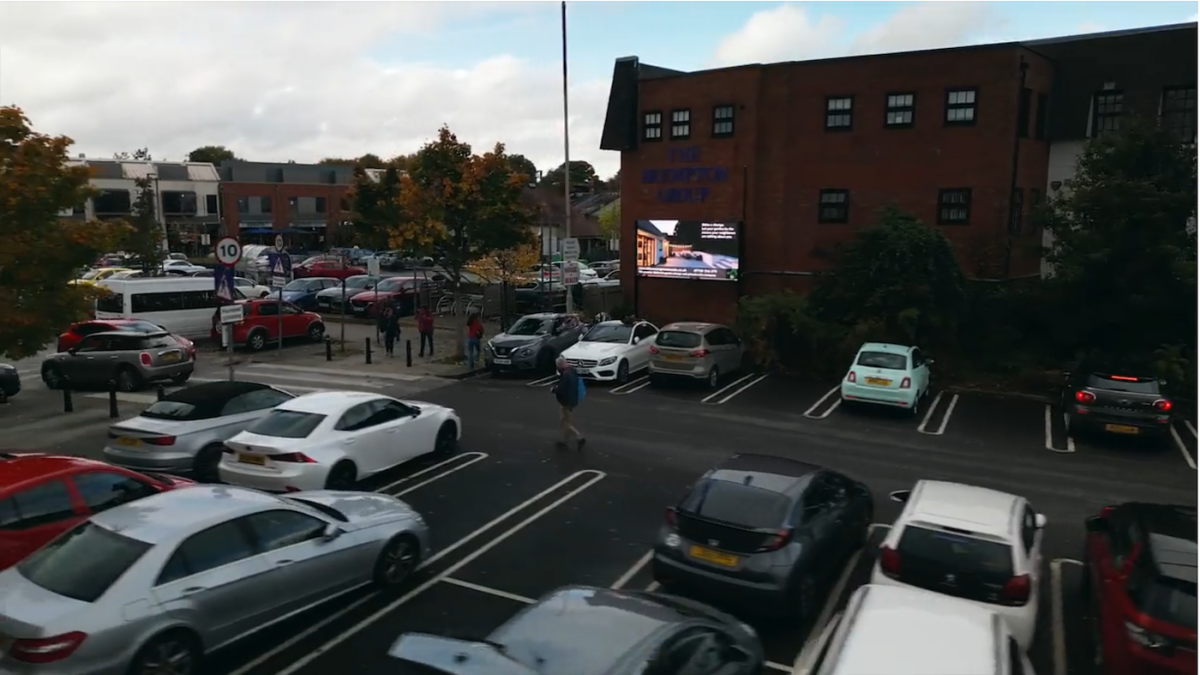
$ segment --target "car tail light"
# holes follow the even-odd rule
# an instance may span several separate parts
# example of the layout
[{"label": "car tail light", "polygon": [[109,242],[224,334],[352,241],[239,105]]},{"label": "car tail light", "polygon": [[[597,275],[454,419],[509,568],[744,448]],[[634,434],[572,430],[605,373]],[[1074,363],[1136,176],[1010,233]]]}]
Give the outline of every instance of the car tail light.
[{"label": "car tail light", "polygon": [[318,462],[303,453],[297,452],[292,453],[287,453],[271,456],[271,459],[277,462],[297,463],[314,464]]},{"label": "car tail light", "polygon": [[1112,375],[1109,379],[1120,381],[1124,381],[1135,382],[1139,381],[1139,378],[1135,377],[1126,376]]},{"label": "car tail light", "polygon": [[652,345],[652,346],[649,347],[649,352],[652,354],[659,354],[660,350],[656,347]]},{"label": "car tail light", "polygon": [[1095,402],[1096,397],[1093,393],[1086,391],[1077,391],[1075,395],[1077,402],[1084,404],[1089,404]]},{"label": "car tail light", "polygon": [[857,383],[857,378],[855,371],[850,371],[847,376],[847,381],[851,383]]},{"label": "car tail light", "polygon": [[706,356],[710,353],[707,349],[703,349],[694,350],[689,352],[688,356],[694,358],[702,358]]},{"label": "car tail light", "polygon": [[892,578],[898,578],[901,572],[901,558],[899,552],[890,547],[884,546],[880,550],[880,554],[879,558],[881,571],[886,575]]},{"label": "car tail light", "polygon": [[1110,517],[1114,510],[1114,506],[1106,506],[1101,509],[1100,517],[1106,519]]},{"label": "car tail light", "polygon": [[666,508],[666,521],[667,525],[674,529],[678,527],[678,517],[677,510],[673,507]]},{"label": "car tail light", "polygon": [[31,639],[15,639],[9,647],[9,656],[18,662],[33,664],[43,664],[55,662],[65,659],[75,652],[87,637],[87,633],[79,632],[72,632],[50,637]]},{"label": "car tail light", "polygon": [[1016,576],[1009,580],[1002,589],[1001,596],[1002,602],[1007,605],[1015,606],[1024,605],[1029,601],[1031,590],[1031,579],[1029,575]]},{"label": "car tail light", "polygon": [[770,535],[764,543],[759,549],[760,552],[767,552],[779,550],[788,544],[791,540],[794,531],[790,529],[782,529]]},{"label": "car tail light", "polygon": [[139,356],[140,363],[144,366],[148,367],[152,365],[152,358],[150,354],[146,352],[142,352]]},{"label": "car tail light", "polygon": [[1160,399],[1155,401],[1153,405],[1155,409],[1161,412],[1169,412],[1172,408],[1172,402],[1166,399]]},{"label": "car tail light", "polygon": [[907,389],[911,388],[912,383],[910,377],[904,377],[901,382],[900,389]]},{"label": "car tail light", "polygon": [[175,444],[176,440],[176,436],[160,436],[158,437],[149,437],[141,439],[148,444],[158,446],[171,446]]}]

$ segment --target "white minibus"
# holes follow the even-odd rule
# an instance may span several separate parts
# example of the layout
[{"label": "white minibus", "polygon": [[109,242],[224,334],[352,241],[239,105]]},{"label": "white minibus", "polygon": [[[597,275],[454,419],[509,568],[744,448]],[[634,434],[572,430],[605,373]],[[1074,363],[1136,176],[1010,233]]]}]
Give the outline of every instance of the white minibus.
[{"label": "white minibus", "polygon": [[[96,303],[96,319],[142,319],[161,326],[173,333],[194,339],[209,337],[215,311],[218,306],[213,277],[150,277],[127,279],[108,279],[96,284],[111,291],[111,295],[98,299]],[[236,299],[244,299],[244,295],[235,288]]]}]

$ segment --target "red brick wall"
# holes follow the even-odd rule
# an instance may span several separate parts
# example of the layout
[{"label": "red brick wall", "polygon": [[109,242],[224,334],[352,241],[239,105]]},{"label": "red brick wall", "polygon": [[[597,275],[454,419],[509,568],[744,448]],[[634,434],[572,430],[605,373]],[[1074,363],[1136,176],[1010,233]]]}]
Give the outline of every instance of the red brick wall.
[{"label": "red brick wall", "polygon": [[[274,230],[283,230],[296,218],[289,213],[288,200],[293,197],[325,197],[327,213],[325,214],[326,236],[336,235],[339,223],[350,218],[350,214],[341,211],[341,202],[351,186],[343,185],[315,185],[264,183],[243,183],[223,182],[221,186],[222,194],[222,212],[223,216],[222,235],[237,236],[240,230],[238,199],[244,197],[273,196],[272,214]],[[303,214],[304,220],[317,220],[317,214]]]},{"label": "red brick wall", "polygon": [[[1002,276],[1006,254],[1012,276],[1037,272],[1040,235],[1027,226],[1008,251],[1008,214],[1019,91],[1019,60],[1023,54],[1029,65],[1026,84],[1036,92],[1051,90],[1052,64],[1041,56],[1019,47],[953,50],[734,68],[641,82],[640,110],[662,110],[664,139],[622,154],[622,260],[634,260],[634,222],[641,219],[744,221],[741,293],[755,295],[790,289],[804,293],[812,285],[812,273],[830,267],[829,253],[857,229],[872,225],[879,208],[890,203],[936,225],[938,188],[972,188],[971,223],[941,226],[956,249],[968,276]],[[734,315],[739,283],[639,278],[634,286],[635,266],[623,264],[626,296],[646,318],[661,321],[689,318],[728,321]],[[729,171],[729,182],[706,185],[711,191],[704,203],[662,203],[657,197],[658,185],[643,183],[643,169],[684,168],[688,166],[721,167]],[[946,127],[943,123],[947,87],[977,87],[977,124],[970,127]],[[1048,144],[1030,139],[1021,142],[1018,187],[1045,186]],[[848,189],[851,203],[849,224],[817,224],[818,198],[821,189]],[[884,129],[887,93],[916,93],[915,126],[903,129]],[[854,95],[853,131],[824,131],[826,96]],[[712,107],[735,104],[735,135],[731,138],[711,138]],[[691,109],[691,139],[670,141],[670,112],[678,107]],[[672,162],[671,150],[696,148],[700,161],[693,163]]]}]

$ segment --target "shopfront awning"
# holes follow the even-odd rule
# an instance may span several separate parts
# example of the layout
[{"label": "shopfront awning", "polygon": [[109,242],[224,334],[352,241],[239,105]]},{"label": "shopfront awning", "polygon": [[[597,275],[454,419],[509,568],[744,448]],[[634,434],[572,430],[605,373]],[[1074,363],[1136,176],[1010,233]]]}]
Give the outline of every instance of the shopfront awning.
[{"label": "shopfront awning", "polygon": [[265,227],[261,228],[246,228],[244,227],[240,229],[240,234],[263,235],[268,235],[274,232],[273,228],[269,228]]}]

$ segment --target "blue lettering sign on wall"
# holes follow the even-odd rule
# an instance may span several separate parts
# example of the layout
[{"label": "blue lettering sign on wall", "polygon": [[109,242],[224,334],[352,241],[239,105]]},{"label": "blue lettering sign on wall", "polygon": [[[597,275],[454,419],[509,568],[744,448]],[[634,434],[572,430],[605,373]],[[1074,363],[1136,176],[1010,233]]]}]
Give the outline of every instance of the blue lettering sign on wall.
[{"label": "blue lettering sign on wall", "polygon": [[[644,169],[642,173],[642,184],[663,186],[657,190],[657,201],[665,203],[703,203],[711,195],[711,189],[705,186],[711,184],[728,183],[730,179],[729,170],[725,167],[697,166],[656,168]],[[670,149],[668,153],[668,161],[673,164],[702,164],[700,147],[693,147]]]}]

